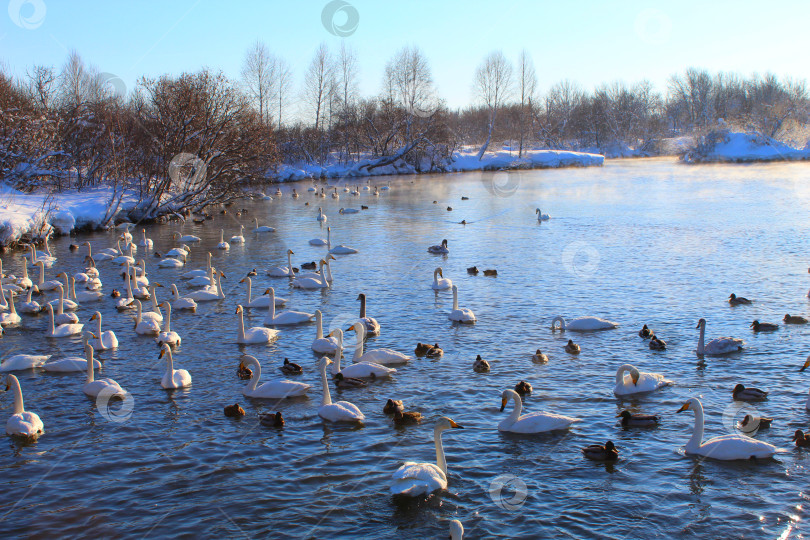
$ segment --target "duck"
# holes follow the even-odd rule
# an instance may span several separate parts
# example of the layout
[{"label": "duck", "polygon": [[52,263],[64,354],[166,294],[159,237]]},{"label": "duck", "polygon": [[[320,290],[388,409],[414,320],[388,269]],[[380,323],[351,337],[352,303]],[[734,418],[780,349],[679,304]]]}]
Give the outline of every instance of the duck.
[{"label": "duck", "polygon": [[627,410],[625,410],[617,415],[617,418],[621,418],[620,424],[624,427],[651,427],[659,425],[660,421],[660,416],[643,414],[634,414]]},{"label": "duck", "polygon": [[[430,349],[431,345],[427,343],[418,342],[414,352],[416,356],[425,356]],[[810,362],[810,357],[808,357],[808,358]]]},{"label": "duck", "polygon": [[[657,373],[640,372],[637,368],[629,364],[623,364],[617,369],[615,378],[614,395],[621,396],[650,392],[669,385],[674,384],[662,375]],[[629,371],[629,375],[625,374]]]},{"label": "duck", "polygon": [[498,273],[496,269],[486,269],[482,272],[484,276],[497,277]]},{"label": "duck", "polygon": [[[409,362],[412,358],[409,356],[394,350],[386,348],[376,348],[364,352],[365,327],[358,322],[352,325],[348,330],[354,330],[356,334],[356,342],[354,354],[352,360],[355,363],[366,363],[377,364],[385,366],[392,364],[403,364]],[[338,339],[340,342],[340,336],[338,333]]]},{"label": "duck", "polygon": [[654,335],[652,329],[651,331],[645,323],[642,328],[639,332],[638,335],[643,338],[648,339],[650,338]]},{"label": "duck", "polygon": [[12,390],[14,396],[12,414],[7,421],[6,426],[6,433],[11,436],[33,441],[44,433],[44,425],[39,416],[35,412],[24,410],[24,402],[20,384],[16,376],[11,373],[5,376],[6,391]]},{"label": "duck", "polygon": [[334,375],[334,381],[336,386],[340,388],[361,388],[366,387],[368,383],[359,378],[349,377],[344,376],[343,372],[339,372]]},{"label": "duck", "polygon": [[755,388],[747,388],[742,384],[736,384],[732,392],[733,401],[762,401],[767,399],[768,392]]},{"label": "duck", "polygon": [[500,411],[503,412],[510,398],[514,403],[514,407],[509,416],[498,424],[498,430],[502,431],[528,434],[569,429],[568,428],[574,423],[581,419],[545,412],[539,412],[529,413],[521,416],[522,408],[522,398],[515,390],[507,389],[502,392],[502,397]]},{"label": "duck", "polygon": [[301,264],[301,268],[305,270],[315,270],[317,267],[317,263],[314,261],[309,261],[311,262],[306,262]]},{"label": "duck", "polygon": [[532,392],[532,384],[522,380],[518,383],[517,383],[514,389],[517,393],[523,396]]},{"label": "duck", "polygon": [[428,349],[424,356],[428,358],[438,358],[443,356],[443,351],[440,346],[436,343]]},{"label": "duck", "polygon": [[755,332],[766,331],[775,331],[780,327],[776,324],[770,323],[762,323],[755,319],[750,326]]},{"label": "duck", "polygon": [[658,338],[657,336],[653,335],[649,342],[649,349],[654,350],[666,350],[666,342],[663,340]]},{"label": "duck", "polygon": [[794,441],[796,447],[803,447],[807,448],[810,447],[810,436],[806,435],[803,431],[799,429],[800,430],[796,430],[791,440]]},{"label": "duck", "polygon": [[698,398],[690,398],[676,413],[693,410],[695,414],[695,423],[692,435],[685,446],[686,454],[699,455],[720,460],[737,460],[757,458],[770,458],[780,450],[776,446],[742,435],[732,434],[714,437],[705,442],[702,441],[704,432],[704,413],[702,404]]},{"label": "duck", "polygon": [[427,248],[427,252],[435,254],[448,254],[449,252],[448,243],[447,239],[443,239],[439,245],[433,245]]},{"label": "duck", "polygon": [[580,332],[606,330],[616,328],[619,324],[608,320],[597,317],[578,317],[568,322],[561,316],[556,316],[552,321],[552,330],[569,331],[576,331]]},{"label": "duck", "polygon": [[577,344],[575,344],[570,338],[567,343],[564,347],[564,349],[567,353],[572,354],[579,354],[581,351],[581,347]]},{"label": "duck", "polygon": [[224,407],[224,416],[233,418],[245,416],[245,412],[243,408],[237,403]]},{"label": "duck", "polygon": [[486,373],[490,371],[490,366],[488,362],[481,357],[481,355],[477,355],[475,360],[473,366],[474,371],[480,373]]},{"label": "duck", "polygon": [[360,313],[358,322],[363,324],[365,326],[366,336],[376,336],[380,334],[380,325],[376,319],[367,316],[366,311],[366,297],[365,293],[360,293],[357,298],[360,302]]},{"label": "duck", "polygon": [[549,360],[546,354],[545,354],[540,350],[542,349],[537,349],[533,355],[532,356],[532,361],[536,363],[547,363]]},{"label": "duck", "polygon": [[238,366],[237,373],[238,377],[242,380],[249,380],[252,376],[253,373],[251,369],[241,364]]},{"label": "duck", "polygon": [[412,425],[420,423],[422,418],[422,414],[418,412],[412,411],[404,411],[401,409],[396,409],[393,414],[393,423],[397,426]]},{"label": "duck", "polygon": [[280,369],[284,374],[289,375],[295,375],[303,373],[303,369],[299,364],[291,362],[285,357],[283,364]]},{"label": "duck", "polygon": [[237,343],[244,344],[261,344],[268,343],[277,338],[279,334],[278,330],[261,327],[252,327],[245,330],[244,323],[244,306],[238,305],[235,312],[239,317],[239,321],[237,337]]},{"label": "duck", "polygon": [[799,316],[793,316],[786,314],[783,319],[784,324],[806,324],[809,322],[806,318]]},{"label": "duck", "polygon": [[327,380],[326,367],[333,362],[328,357],[322,357],[318,362],[317,366],[320,373],[323,391],[323,396],[321,404],[318,410],[318,414],[322,419],[333,422],[363,423],[365,419],[364,415],[357,406],[350,402],[341,400],[337,402],[332,402]]},{"label": "duck", "polygon": [[612,441],[608,440],[604,445],[595,444],[589,445],[581,449],[584,456],[589,459],[596,461],[614,461],[618,459],[619,455],[618,451]]},{"label": "duck", "polygon": [[739,427],[740,430],[747,434],[756,432],[760,429],[769,429],[772,423],[773,418],[753,416],[747,413],[740,422]]},{"label": "duck", "polygon": [[277,380],[258,385],[261,378],[261,366],[259,362],[255,357],[248,355],[243,355],[240,359],[240,370],[243,366],[252,368],[253,375],[249,381],[248,385],[243,388],[242,393],[246,396],[255,398],[272,399],[278,399],[292,397],[304,396],[313,386],[303,383],[286,380]]},{"label": "duck", "polygon": [[314,319],[314,314],[289,310],[284,312],[276,313],[275,308],[275,295],[274,288],[271,287],[266,290],[264,294],[269,295],[270,300],[268,303],[268,311],[262,323],[267,326],[286,325],[293,325],[307,323]]},{"label": "duck", "polygon": [[550,219],[549,215],[547,214],[542,213],[542,211],[538,208],[536,208],[536,213],[538,222],[539,221],[546,221]]},{"label": "duck", "polygon": [[473,311],[468,308],[460,308],[458,301],[458,288],[456,285],[452,285],[453,299],[453,306],[452,310],[449,314],[448,317],[451,321],[468,324],[475,323],[477,319]]},{"label": "duck", "polygon": [[728,299],[729,304],[733,306],[742,305],[748,305],[752,304],[752,301],[746,298],[742,297],[737,297],[733,292]]},{"label": "duck", "polygon": [[365,210],[369,209],[369,206],[363,205],[361,203],[361,210]]},{"label": "duck", "polygon": [[[276,428],[284,427],[285,421],[283,417],[281,411],[274,413],[270,413],[262,415],[259,418],[260,423],[264,426],[269,427],[278,427]],[[294,193],[292,197],[297,197],[298,195]]]},{"label": "duck", "polygon": [[334,337],[337,341],[337,347],[335,353],[335,360],[332,371],[335,377],[342,373],[344,377],[360,379],[367,378],[375,379],[379,377],[389,377],[398,370],[375,362],[367,360],[362,360],[362,355],[360,362],[354,363],[344,368],[341,368],[341,360],[343,348],[343,331],[339,329],[335,329],[330,333],[330,337]]},{"label": "duck", "polygon": [[443,277],[443,271],[441,267],[437,267],[434,271],[433,282],[431,286],[433,290],[442,290],[451,289],[453,285],[451,280]]},{"label": "duck", "polygon": [[166,370],[161,380],[161,386],[165,389],[175,389],[187,387],[191,385],[192,381],[191,374],[185,369],[175,370],[173,360],[171,348],[168,343],[163,343],[158,359],[161,359],[166,354]]},{"label": "duck", "polygon": [[449,429],[460,429],[464,427],[447,417],[440,417],[434,425],[434,441],[436,452],[436,464],[428,463],[405,462],[393,473],[390,493],[395,496],[406,497],[420,497],[429,495],[434,492],[447,489],[447,464],[441,438],[443,432]]},{"label": "duck", "polygon": [[713,339],[709,343],[704,345],[704,339],[706,323],[705,319],[701,318],[698,323],[695,329],[700,329],[700,333],[698,345],[695,353],[699,356],[707,355],[712,356],[718,356],[741,351],[744,345],[743,340],[736,338],[724,337]]},{"label": "duck", "polygon": [[388,399],[383,409],[384,414],[392,414],[398,410],[402,410],[404,406],[402,400],[398,400]]},{"label": "duck", "polygon": [[479,269],[475,266],[471,267],[468,267],[467,269],[467,273],[471,275],[476,275],[479,273]]},{"label": "duck", "polygon": [[448,212],[453,210],[453,208],[449,206],[446,209]]}]

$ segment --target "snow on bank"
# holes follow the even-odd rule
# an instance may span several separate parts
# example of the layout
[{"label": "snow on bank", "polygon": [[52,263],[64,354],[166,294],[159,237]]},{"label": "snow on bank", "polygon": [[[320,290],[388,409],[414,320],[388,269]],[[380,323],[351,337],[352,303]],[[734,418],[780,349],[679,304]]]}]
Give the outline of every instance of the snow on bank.
[{"label": "snow on bank", "polygon": [[[114,194],[112,188],[97,188],[80,192],[67,192],[59,194],[36,193],[26,194],[0,183],[0,245],[5,245],[17,241],[25,234],[30,233],[36,235],[43,233],[51,226],[60,233],[67,234],[75,228],[89,224],[94,226],[101,223],[106,217],[108,206]],[[133,206],[136,200],[134,196],[124,198],[121,209]]]},{"label": "snow on bank", "polygon": [[697,145],[687,151],[682,158],[685,163],[740,162],[757,162],[799,160],[810,160],[810,145],[802,150],[791,147],[786,144],[766,136],[756,133],[733,132],[728,130],[715,130],[700,139]]},{"label": "snow on bank", "polygon": [[[452,160],[435,172],[462,172],[488,170],[573,167],[578,166],[601,166],[604,162],[604,155],[570,151],[544,150],[526,150],[522,158],[518,158],[516,151],[503,150],[487,153],[481,161],[477,160],[477,149],[467,148],[454,153]],[[369,176],[379,176],[409,174],[417,174],[416,168],[402,160],[398,160],[391,164],[368,170],[368,165],[373,164],[375,160],[365,159],[354,164],[346,165],[335,163],[324,165],[307,164],[283,165],[270,175],[270,179],[280,182],[300,181],[308,179],[329,178],[345,178]]]}]

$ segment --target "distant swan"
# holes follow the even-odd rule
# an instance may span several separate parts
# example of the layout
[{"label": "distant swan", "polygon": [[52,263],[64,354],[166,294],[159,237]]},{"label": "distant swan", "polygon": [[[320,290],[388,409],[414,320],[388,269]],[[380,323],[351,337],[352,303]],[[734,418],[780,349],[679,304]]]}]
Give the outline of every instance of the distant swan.
[{"label": "distant swan", "polygon": [[458,289],[456,285],[452,285],[453,297],[453,308],[448,317],[451,321],[465,323],[472,323],[476,322],[476,317],[472,310],[465,308],[459,308],[458,297]]},{"label": "distant swan", "polygon": [[550,219],[548,214],[543,214],[539,208],[536,208],[536,213],[538,221],[546,221]]},{"label": "distant swan", "polygon": [[561,316],[556,316],[552,322],[552,331],[558,328],[557,324],[559,323],[559,329],[563,331],[596,331],[616,328],[619,324],[607,320],[596,317],[582,317],[576,318],[568,322]]}]

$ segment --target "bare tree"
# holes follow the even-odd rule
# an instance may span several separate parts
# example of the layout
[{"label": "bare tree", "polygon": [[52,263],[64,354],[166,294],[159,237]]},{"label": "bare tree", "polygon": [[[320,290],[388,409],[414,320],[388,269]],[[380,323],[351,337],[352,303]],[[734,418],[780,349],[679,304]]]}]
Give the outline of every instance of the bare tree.
[{"label": "bare tree", "polygon": [[63,67],[59,77],[61,99],[63,103],[69,106],[77,107],[85,101],[87,97],[88,85],[88,70],[77,51],[74,50],[70,52],[68,59]]},{"label": "bare tree", "polygon": [[527,50],[523,49],[520,54],[518,62],[518,91],[520,100],[519,117],[519,157],[522,157],[526,129],[527,117],[530,122],[533,117],[531,111],[533,107],[537,82],[537,78],[534,64]]},{"label": "bare tree", "polygon": [[332,59],[326,44],[322,43],[317,49],[305,75],[304,86],[304,98],[306,104],[314,115],[314,126],[316,130],[322,127],[322,118],[330,101],[334,87],[334,68]]},{"label": "bare tree", "polygon": [[434,106],[434,96],[431,71],[427,59],[422,51],[416,46],[405,46],[387,63],[386,74],[396,97],[406,111],[406,141],[411,141],[411,127],[414,116],[429,116]]},{"label": "bare tree", "polygon": [[482,158],[487,149],[490,142],[498,110],[510,96],[512,89],[512,66],[501,51],[492,51],[479,66],[476,71],[474,84],[477,95],[485,104],[489,112],[489,125],[487,138],[478,154],[478,160]]},{"label": "bare tree", "polygon": [[340,101],[341,107],[344,112],[349,110],[354,106],[357,99],[358,87],[358,70],[357,57],[355,51],[348,46],[345,41],[343,41],[338,55],[337,62],[338,96]]},{"label": "bare tree", "polygon": [[265,44],[257,40],[248,50],[244,60],[241,74],[246,93],[258,109],[259,117],[264,121],[270,121],[270,105],[275,99],[274,95],[277,63]]},{"label": "bare tree", "polygon": [[48,110],[53,99],[54,92],[54,88],[57,78],[52,67],[39,65],[35,65],[31,70],[26,73],[29,81],[28,86],[28,90],[33,97],[38,106],[43,110]]},{"label": "bare tree", "polygon": [[282,130],[283,111],[288,98],[287,98],[292,86],[292,69],[285,59],[279,57],[276,60],[276,78],[275,91],[278,113],[278,129]]}]

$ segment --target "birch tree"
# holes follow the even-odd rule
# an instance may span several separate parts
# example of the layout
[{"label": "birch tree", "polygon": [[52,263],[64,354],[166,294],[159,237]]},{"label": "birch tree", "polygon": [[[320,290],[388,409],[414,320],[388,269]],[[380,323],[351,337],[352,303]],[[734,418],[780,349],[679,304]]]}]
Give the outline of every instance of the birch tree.
[{"label": "birch tree", "polygon": [[481,160],[490,143],[497,115],[498,110],[511,95],[512,87],[512,66],[501,51],[492,51],[477,68],[475,75],[474,86],[477,95],[485,104],[489,113],[489,122],[487,138],[478,154],[478,159]]}]

